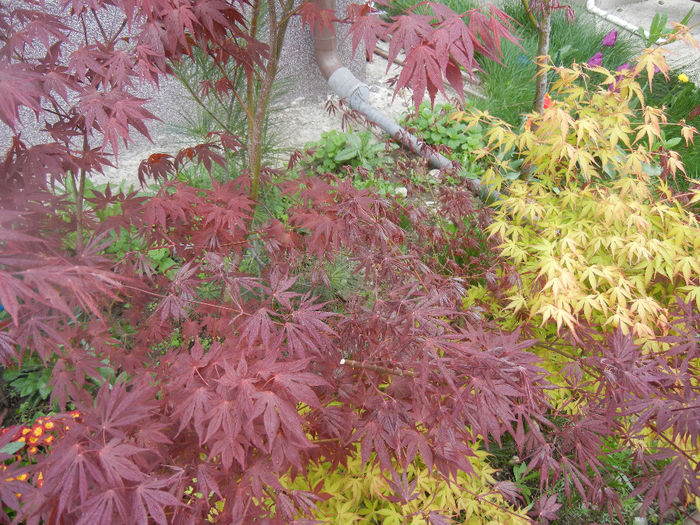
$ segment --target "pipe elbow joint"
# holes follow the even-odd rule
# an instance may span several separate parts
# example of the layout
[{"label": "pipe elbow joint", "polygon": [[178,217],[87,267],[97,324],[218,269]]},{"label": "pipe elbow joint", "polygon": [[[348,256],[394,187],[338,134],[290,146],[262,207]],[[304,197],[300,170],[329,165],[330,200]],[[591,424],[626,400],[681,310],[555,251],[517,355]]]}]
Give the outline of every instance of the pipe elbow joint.
[{"label": "pipe elbow joint", "polygon": [[328,79],[329,86],[340,98],[345,100],[353,109],[358,109],[369,102],[369,87],[355,77],[351,71],[345,67],[340,67],[333,72]]}]

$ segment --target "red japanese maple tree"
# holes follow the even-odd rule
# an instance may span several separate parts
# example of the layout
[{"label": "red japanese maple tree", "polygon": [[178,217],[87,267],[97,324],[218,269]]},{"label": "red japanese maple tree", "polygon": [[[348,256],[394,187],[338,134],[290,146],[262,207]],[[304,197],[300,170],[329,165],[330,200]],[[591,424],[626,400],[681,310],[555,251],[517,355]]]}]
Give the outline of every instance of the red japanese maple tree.
[{"label": "red japanese maple tree", "polygon": [[[629,338],[590,342],[591,354],[582,365],[590,376],[603,378],[599,391],[588,392],[586,409],[575,417],[556,412],[548,402],[546,373],[527,349],[535,343],[518,333],[503,333],[460,303],[466,283],[482,279],[497,292],[496,261],[477,234],[489,215],[464,188],[442,189],[437,210],[390,201],[333,176],[299,178],[279,186],[290,202],[286,220],[256,218],[256,184],[269,184],[270,170],[258,169],[206,190],[167,180],[155,196],[106,191],[84,196],[85,179],[112,162],[134,131],[147,135],[146,122],[154,117],[131,89],[139,81],[155,83],[197,46],[223,62],[233,62],[252,79],[266,71],[276,51],[256,39],[246,2],[218,0],[65,0],[52,12],[35,0],[0,6],[0,119],[17,133],[0,167],[0,301],[12,320],[0,332],[0,359],[5,366],[34,354],[52,369],[52,399],[63,409],[74,406],[81,414],[62,439],[30,465],[11,464],[0,479],[0,500],[19,523],[202,523],[216,501],[224,503],[220,519],[226,523],[304,523],[322,493],[284,489],[279,477],[324,457],[340,465],[358,442],[364,462],[373,457],[389,472],[418,457],[445,477],[469,470],[473,442],[497,443],[509,436],[546,485],[566,478],[593,504],[617,503],[597,462],[601,437],[625,434],[619,414],[639,415],[637,425],[656,425],[660,433],[687,431],[698,440],[691,411],[674,410],[693,397],[691,374],[673,375],[651,354],[641,360]],[[510,38],[501,12],[458,14],[431,4],[434,17],[411,15],[386,23],[362,8],[351,13],[353,39],[372,50],[378,39],[391,36],[390,55],[407,50],[407,64],[397,85],[414,88],[416,102],[443,89],[443,77],[460,88],[459,65],[473,71],[476,53],[498,59],[500,37]],[[666,457],[640,457],[649,474],[641,491],[666,507],[681,495],[699,492],[691,461],[669,446]],[[144,162],[140,175],[164,178],[187,163],[224,164],[220,150],[242,146],[223,132],[175,157],[155,154]],[[341,256],[349,260],[363,285],[353,295],[320,299],[327,263]],[[668,342],[679,361],[697,358],[698,314],[688,305],[681,305],[686,336]],[[138,239],[141,246],[115,261],[106,251],[109,239],[125,235]],[[147,250],[166,248],[178,265],[171,273],[155,272]],[[47,134],[44,143],[27,144],[20,135],[23,121],[36,118]],[[540,506],[543,519],[552,517],[557,503],[548,498]],[[436,213],[457,225],[448,231],[432,220]],[[122,17],[116,26],[101,23],[116,13]],[[205,497],[186,497],[188,486]]]}]

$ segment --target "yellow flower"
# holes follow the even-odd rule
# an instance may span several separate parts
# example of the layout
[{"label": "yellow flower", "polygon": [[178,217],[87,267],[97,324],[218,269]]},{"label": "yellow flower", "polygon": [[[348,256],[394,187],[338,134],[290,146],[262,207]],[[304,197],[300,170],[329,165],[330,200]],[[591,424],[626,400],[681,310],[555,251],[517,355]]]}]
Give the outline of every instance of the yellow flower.
[{"label": "yellow flower", "polygon": [[689,77],[684,73],[680,73],[677,78],[681,82],[686,83],[689,81]]}]

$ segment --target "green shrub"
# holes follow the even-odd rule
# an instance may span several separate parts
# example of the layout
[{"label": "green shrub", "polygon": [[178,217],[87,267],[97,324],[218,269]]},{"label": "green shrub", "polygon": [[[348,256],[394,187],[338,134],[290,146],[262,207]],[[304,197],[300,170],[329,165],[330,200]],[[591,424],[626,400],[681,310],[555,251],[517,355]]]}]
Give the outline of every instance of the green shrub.
[{"label": "green shrub", "polygon": [[349,166],[353,168],[362,167],[370,171],[381,166],[387,165],[390,161],[387,152],[387,148],[396,149],[397,145],[390,145],[377,141],[369,130],[358,132],[351,131],[345,132],[333,130],[322,133],[320,141],[308,143],[304,149],[310,152],[303,161],[303,165],[307,166],[317,172],[329,172],[337,174],[343,166]]},{"label": "green shrub", "polygon": [[[417,135],[430,145],[440,149],[447,158],[457,161],[462,165],[465,175],[470,178],[479,178],[483,175],[484,169],[477,159],[478,153],[485,145],[484,135],[482,126],[478,124],[471,127],[466,123],[454,118],[456,109],[448,104],[435,106],[432,111],[428,104],[422,104],[417,115],[409,114],[405,119],[405,125],[410,129],[415,129]],[[447,147],[447,151],[440,147]]]}]

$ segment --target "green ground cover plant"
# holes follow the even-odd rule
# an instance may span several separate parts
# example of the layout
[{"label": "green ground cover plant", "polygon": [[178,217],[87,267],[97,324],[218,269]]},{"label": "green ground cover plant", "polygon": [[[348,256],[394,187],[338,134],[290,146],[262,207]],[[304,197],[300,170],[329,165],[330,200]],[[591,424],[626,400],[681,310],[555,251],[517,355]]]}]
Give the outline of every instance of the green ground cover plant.
[{"label": "green ground cover plant", "polygon": [[335,130],[323,132],[320,140],[306,144],[304,148],[308,153],[302,160],[303,166],[322,172],[339,173],[343,166],[354,168],[361,167],[368,171],[373,171],[377,168],[385,166],[392,163],[390,152],[398,146],[377,140],[370,130],[358,131],[348,131],[344,132]]},{"label": "green ground cover plant", "polygon": [[461,175],[469,178],[480,179],[485,171],[477,159],[478,151],[485,146],[483,129],[478,126],[470,128],[465,124],[452,117],[456,110],[449,104],[439,105],[432,109],[426,104],[422,104],[417,115],[409,114],[405,120],[405,124],[409,130],[414,130],[428,144],[437,148],[451,160],[457,161],[461,166]]}]

